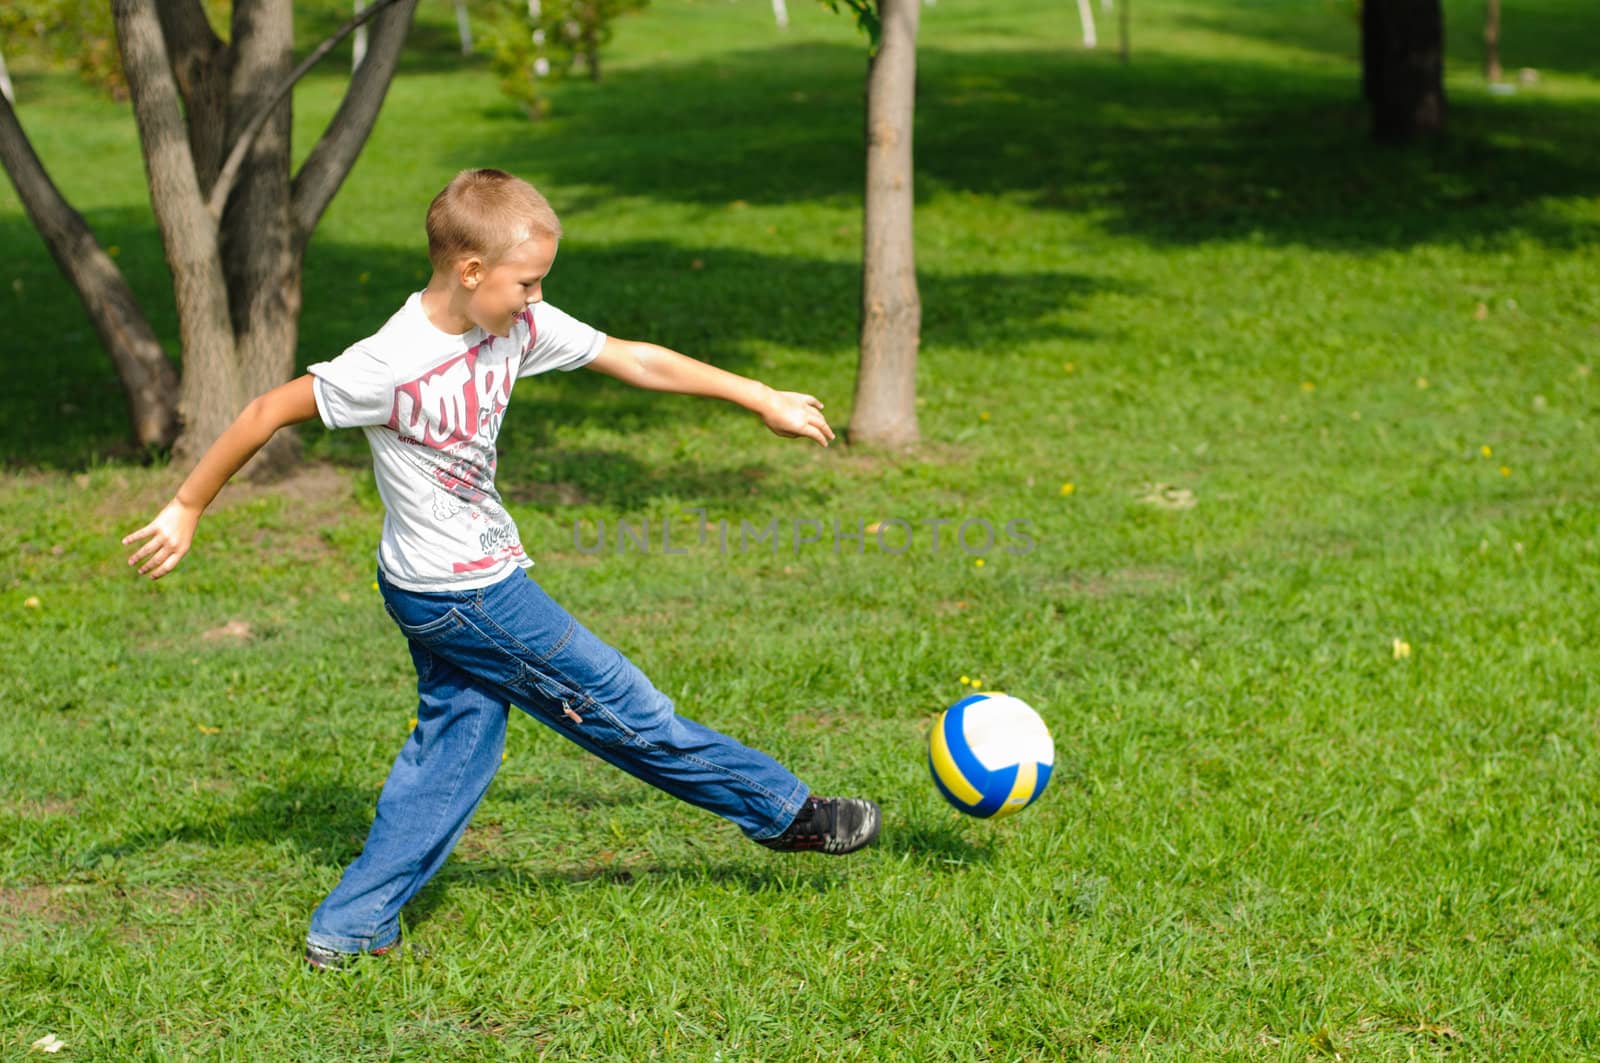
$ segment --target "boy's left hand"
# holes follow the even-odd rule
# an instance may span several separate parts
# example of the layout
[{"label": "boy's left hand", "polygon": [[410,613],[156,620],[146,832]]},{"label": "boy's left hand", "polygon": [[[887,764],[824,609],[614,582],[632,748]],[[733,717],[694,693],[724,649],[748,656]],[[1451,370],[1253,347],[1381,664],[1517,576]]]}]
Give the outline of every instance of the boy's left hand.
[{"label": "boy's left hand", "polygon": [[766,426],[777,435],[784,437],[806,437],[825,447],[835,436],[822,411],[823,403],[814,396],[802,393],[773,391],[759,412]]}]

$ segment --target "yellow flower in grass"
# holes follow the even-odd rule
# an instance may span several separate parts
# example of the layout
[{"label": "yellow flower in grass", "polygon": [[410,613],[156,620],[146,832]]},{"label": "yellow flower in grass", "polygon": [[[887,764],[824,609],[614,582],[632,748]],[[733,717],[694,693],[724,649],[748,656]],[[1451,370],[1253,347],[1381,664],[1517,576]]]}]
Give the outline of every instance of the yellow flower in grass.
[{"label": "yellow flower in grass", "polygon": [[1065,482],[1060,486],[1059,493],[1062,496],[1069,496],[1075,493],[1075,484],[1071,482]]},{"label": "yellow flower in grass", "polygon": [[1392,644],[1393,656],[1395,660],[1410,658],[1412,650],[1410,644],[1406,641],[1400,638],[1394,638]]},{"label": "yellow flower in grass", "polygon": [[1493,454],[1492,446],[1485,444],[1480,447],[1480,452],[1483,458],[1490,458]]},{"label": "yellow flower in grass", "polygon": [[1502,477],[1508,477],[1511,475],[1511,471],[1510,467],[1504,465],[1500,465],[1499,472]]}]

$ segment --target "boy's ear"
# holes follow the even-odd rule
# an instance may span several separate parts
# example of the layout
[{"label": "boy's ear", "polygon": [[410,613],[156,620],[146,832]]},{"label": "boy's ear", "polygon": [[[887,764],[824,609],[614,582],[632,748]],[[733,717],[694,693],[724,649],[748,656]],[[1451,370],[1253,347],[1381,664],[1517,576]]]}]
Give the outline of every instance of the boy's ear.
[{"label": "boy's ear", "polygon": [[475,256],[470,256],[458,260],[457,265],[458,280],[462,286],[470,290],[475,289],[481,282],[486,271],[485,265],[481,259]]}]

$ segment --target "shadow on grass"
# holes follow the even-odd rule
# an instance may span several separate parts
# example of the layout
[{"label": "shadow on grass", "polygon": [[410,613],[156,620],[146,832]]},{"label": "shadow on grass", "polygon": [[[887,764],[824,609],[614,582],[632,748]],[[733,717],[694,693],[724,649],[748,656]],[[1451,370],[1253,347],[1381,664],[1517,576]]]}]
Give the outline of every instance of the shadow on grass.
[{"label": "shadow on grass", "polygon": [[[1203,59],[1147,52],[1126,68],[1107,56],[1037,51],[972,53],[921,48],[916,139],[918,199],[949,192],[1023,197],[1035,207],[1091,213],[1109,230],[1160,243],[1185,244],[1250,236],[1278,243],[1360,250],[1439,242],[1473,245],[1515,232],[1570,248],[1598,235],[1544,213],[1542,200],[1600,192],[1600,152],[1590,135],[1591,109],[1532,94],[1509,100],[1465,98],[1452,101],[1450,138],[1430,148],[1399,152],[1370,144],[1356,65],[1339,74],[1221,56]],[[730,53],[714,59],[620,71],[599,86],[572,86],[560,99],[563,145],[516,134],[482,145],[483,157],[591,190],[576,211],[600,210],[616,194],[708,204],[857,199],[860,180],[860,55],[847,45],[800,44]]]},{"label": "shadow on grass", "polygon": [[886,830],[877,844],[881,850],[914,861],[931,870],[956,868],[989,863],[994,857],[994,843],[988,839],[975,843],[962,825],[953,826],[946,822],[928,822],[924,821],[899,825],[893,830]]}]

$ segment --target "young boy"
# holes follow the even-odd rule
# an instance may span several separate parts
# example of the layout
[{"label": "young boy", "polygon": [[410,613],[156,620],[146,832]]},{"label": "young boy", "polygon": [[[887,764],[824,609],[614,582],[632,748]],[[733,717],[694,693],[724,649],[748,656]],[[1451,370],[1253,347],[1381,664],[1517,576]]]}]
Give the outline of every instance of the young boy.
[{"label": "young boy", "polygon": [[280,428],[319,416],[329,428],[360,427],[368,438],[386,514],[378,556],[379,584],[387,611],[406,636],[418,679],[417,723],[385,782],[364,850],[312,916],[305,957],[316,968],[342,966],[356,955],[388,951],[399,940],[399,911],[445,862],[501,762],[509,704],[514,704],[584,748],[656,787],[731,820],[752,840],[781,851],[852,852],[873,842],[880,826],[879,809],[865,799],[820,798],[776,760],[675,713],[673,704],[629,660],[576,621],[523,572],[530,563],[494,485],[496,436],[516,378],[586,366],[641,388],[726,399],[754,411],[775,434],[827,443],[834,437],[816,397],[772,388],[655,345],[609,338],[542,301],[542,286],[555,257],[562,227],[549,205],[531,185],[502,171],[485,169],[459,173],[433,201],[426,221],[433,276],[377,333],[251,402],[204,456],[157,518],[122,541],[146,541],[128,559],[153,580],[170,573],[190,548],[200,515],[226,482]]}]

